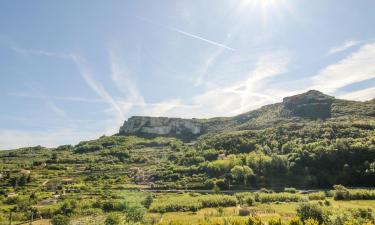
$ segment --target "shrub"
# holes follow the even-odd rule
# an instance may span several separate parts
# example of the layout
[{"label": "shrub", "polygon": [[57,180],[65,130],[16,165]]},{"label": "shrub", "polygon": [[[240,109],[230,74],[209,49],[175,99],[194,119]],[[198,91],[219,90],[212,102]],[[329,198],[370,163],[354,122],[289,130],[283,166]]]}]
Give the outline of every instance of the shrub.
[{"label": "shrub", "polygon": [[104,223],[106,225],[118,225],[122,224],[121,217],[117,214],[112,213],[108,215]]},{"label": "shrub", "polygon": [[61,215],[57,215],[53,217],[52,220],[52,225],[69,225],[70,221],[68,217],[66,216]]},{"label": "shrub", "polygon": [[268,225],[282,225],[281,218],[272,218],[268,221]]},{"label": "shrub", "polygon": [[312,218],[310,218],[306,220],[304,222],[305,225],[319,225],[319,221],[316,220]]},{"label": "shrub", "polygon": [[252,206],[254,202],[254,199],[253,194],[249,193],[239,193],[235,194],[235,195],[237,199],[239,204],[242,205],[247,204],[248,206]]},{"label": "shrub", "polygon": [[311,200],[325,200],[326,197],[325,192],[312,192],[314,193],[309,193],[308,195],[308,199]]},{"label": "shrub", "polygon": [[77,202],[73,200],[69,200],[71,201],[66,201],[61,205],[59,210],[61,214],[68,216],[70,216],[74,213],[77,206]]},{"label": "shrub", "polygon": [[314,219],[318,221],[320,223],[322,223],[323,219],[323,211],[321,207],[317,204],[313,203],[303,203],[299,205],[297,209],[297,215],[304,221],[310,219]]},{"label": "shrub", "polygon": [[138,222],[142,221],[146,212],[144,208],[143,207],[135,206],[131,206],[133,207],[129,207],[126,211],[126,218],[127,222]]},{"label": "shrub", "polygon": [[247,225],[263,225],[263,224],[260,218],[259,217],[255,217],[251,216],[248,218]]},{"label": "shrub", "polygon": [[204,195],[200,197],[199,200],[202,204],[203,208],[206,208],[211,207],[209,208],[218,207],[223,207],[236,206],[237,202],[237,201],[236,197],[227,195]]},{"label": "shrub", "polygon": [[303,224],[299,217],[294,217],[290,218],[287,222],[287,225],[303,225]]},{"label": "shrub", "polygon": [[153,197],[150,195],[148,195],[142,202],[143,206],[148,209],[149,209],[149,208],[153,201]]},{"label": "shrub", "polygon": [[349,190],[345,187],[342,185],[334,185],[334,190],[335,188],[334,195],[334,199],[337,200],[345,200],[349,199]]},{"label": "shrub", "polygon": [[375,198],[375,190],[361,189],[348,189],[345,187],[341,185],[335,185],[334,188],[334,199],[337,200],[374,200]]},{"label": "shrub", "polygon": [[128,206],[127,202],[110,201],[106,201],[102,203],[95,203],[95,205],[97,205],[101,206],[102,210],[106,212],[118,211],[122,211],[126,210]]},{"label": "shrub", "polygon": [[307,199],[305,196],[297,194],[285,193],[257,193],[257,195],[255,195],[255,200],[261,202],[261,203],[278,202],[300,202],[307,201]]}]

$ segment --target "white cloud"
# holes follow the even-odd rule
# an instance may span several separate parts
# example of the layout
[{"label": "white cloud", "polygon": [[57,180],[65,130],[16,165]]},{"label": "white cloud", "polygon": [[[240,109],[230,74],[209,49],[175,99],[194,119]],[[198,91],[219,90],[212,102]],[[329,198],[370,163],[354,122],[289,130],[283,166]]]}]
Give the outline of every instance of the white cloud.
[{"label": "white cloud", "polygon": [[312,77],[312,89],[316,89],[329,94],[333,94],[339,89],[352,84],[364,81],[375,78],[375,69],[374,65],[375,57],[375,42],[363,45],[359,50],[351,54],[345,58],[334,64],[328,66],[322,70],[316,75]]},{"label": "white cloud", "polygon": [[247,74],[242,80],[228,85],[222,85],[210,88],[204,92],[193,97],[189,101],[195,106],[194,110],[182,112],[178,110],[173,111],[179,115],[184,114],[185,116],[194,117],[231,116],[253,109],[262,105],[275,102],[283,97],[280,93],[285,93],[289,91],[277,90],[278,91],[273,90],[272,86],[268,86],[269,81],[287,71],[287,67],[290,56],[285,52],[276,52],[272,54],[265,54],[259,57],[254,69]]},{"label": "white cloud", "polygon": [[59,145],[71,143],[71,144],[80,142],[80,141],[84,140],[97,138],[102,133],[98,132],[89,132],[82,129],[71,129],[64,128],[60,129],[36,132],[34,131],[5,130],[5,129],[0,130],[0,150],[6,150],[16,148],[33,146],[40,145],[48,147],[55,147]]},{"label": "white cloud", "polygon": [[349,40],[345,42],[342,45],[334,47],[329,50],[329,54],[334,54],[345,51],[352,47],[353,47],[361,43],[360,41],[353,40]]},{"label": "white cloud", "polygon": [[111,72],[111,78],[114,83],[117,87],[119,91],[123,93],[128,102],[133,102],[139,104],[144,104],[144,99],[142,95],[140,93],[137,86],[131,78],[130,72],[128,71],[123,59],[117,54],[112,50],[109,51],[109,56]]},{"label": "white cloud", "polygon": [[375,98],[375,87],[371,87],[371,88],[364,89],[346,93],[338,96],[339,98],[344,99],[352,100],[361,101],[371,100]]}]

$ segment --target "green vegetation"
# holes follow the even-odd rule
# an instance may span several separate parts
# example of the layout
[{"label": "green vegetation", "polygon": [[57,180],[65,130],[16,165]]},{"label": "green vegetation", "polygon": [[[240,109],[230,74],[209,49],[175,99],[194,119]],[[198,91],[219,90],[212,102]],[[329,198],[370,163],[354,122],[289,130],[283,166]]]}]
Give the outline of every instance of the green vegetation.
[{"label": "green vegetation", "polygon": [[[175,137],[154,137],[123,135],[103,136],[96,140],[84,141],[76,145],[64,145],[56,148],[32,147],[13,150],[0,151],[0,224],[20,224],[33,220],[56,224],[231,224],[323,224],[330,225],[369,224],[374,223],[373,212],[375,208],[375,191],[370,189],[375,183],[375,102],[354,102],[334,99],[317,94],[320,99],[306,100],[306,96],[293,96],[280,103],[263,107],[257,110],[234,117],[200,120],[205,134],[195,138],[179,139]],[[316,104],[326,107],[322,113],[312,114],[301,109],[307,105],[309,109]]]}]

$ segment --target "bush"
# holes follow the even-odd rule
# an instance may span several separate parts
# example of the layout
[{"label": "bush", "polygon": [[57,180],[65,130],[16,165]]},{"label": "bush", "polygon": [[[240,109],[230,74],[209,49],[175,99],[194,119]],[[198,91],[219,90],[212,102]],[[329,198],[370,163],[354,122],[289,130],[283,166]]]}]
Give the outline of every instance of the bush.
[{"label": "bush", "polygon": [[337,200],[348,200],[349,198],[349,190],[345,187],[342,185],[334,185],[334,190],[335,188],[334,195],[334,199]]},{"label": "bush", "polygon": [[53,217],[52,220],[52,225],[69,225],[70,221],[68,217],[66,216],[61,215],[57,215]]},{"label": "bush", "polygon": [[316,220],[312,218],[310,218],[306,220],[304,222],[305,225],[319,225],[319,221]]},{"label": "bush", "polygon": [[337,200],[374,200],[375,198],[375,190],[361,189],[348,189],[345,187],[341,185],[335,185],[334,188],[334,199]]},{"label": "bush", "polygon": [[268,221],[268,225],[282,225],[281,218],[273,218]]},{"label": "bush", "polygon": [[146,212],[144,208],[143,207],[135,206],[131,206],[133,207],[129,207],[126,211],[126,218],[127,222],[141,222],[143,219]]},{"label": "bush", "polygon": [[235,194],[235,195],[239,204],[242,205],[247,204],[248,206],[252,206],[254,202],[254,198],[252,194],[250,193],[239,193]]},{"label": "bush", "polygon": [[101,207],[103,211],[107,212],[118,211],[122,211],[126,210],[128,206],[127,202],[110,201],[106,201],[102,203],[94,203],[96,204],[100,204]]},{"label": "bush", "polygon": [[204,195],[200,197],[199,200],[202,204],[202,207],[205,208],[221,207],[225,207],[236,206],[237,202],[237,201],[236,197],[227,195]]},{"label": "bush", "polygon": [[294,217],[290,218],[287,222],[287,225],[303,225],[303,224],[299,217]]},{"label": "bush", "polygon": [[142,202],[143,206],[148,209],[149,209],[151,204],[152,204],[153,201],[153,197],[150,195],[148,195]]},{"label": "bush", "polygon": [[122,222],[121,217],[117,214],[112,213],[108,215],[104,223],[106,225],[118,225],[122,224]]},{"label": "bush", "polygon": [[299,205],[297,209],[297,215],[304,221],[310,219],[314,219],[321,223],[323,222],[323,211],[321,207],[317,204],[313,203],[303,203]]},{"label": "bush", "polygon": [[263,225],[263,224],[260,218],[259,217],[255,217],[251,216],[248,218],[247,225]]},{"label": "bush", "polygon": [[312,192],[314,193],[309,193],[308,195],[308,199],[311,200],[325,200],[326,197],[325,192]]},{"label": "bush", "polygon": [[283,193],[257,193],[255,196],[255,200],[262,203],[277,202],[300,202],[307,201],[307,197],[299,194],[284,193],[286,192]]}]

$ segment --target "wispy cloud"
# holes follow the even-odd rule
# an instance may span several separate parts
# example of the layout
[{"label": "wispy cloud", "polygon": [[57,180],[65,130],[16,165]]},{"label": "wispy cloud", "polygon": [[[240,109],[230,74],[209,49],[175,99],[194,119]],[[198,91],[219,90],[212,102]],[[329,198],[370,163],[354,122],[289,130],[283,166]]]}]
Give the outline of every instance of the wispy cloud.
[{"label": "wispy cloud", "polygon": [[373,78],[375,78],[375,69],[374,65],[375,57],[375,42],[371,42],[360,47],[360,49],[343,59],[336,63],[328,66],[322,70],[316,75],[312,77],[312,89],[317,89],[329,94],[334,94],[338,90],[343,87]]},{"label": "wispy cloud", "polygon": [[12,92],[7,94],[10,96],[19,97],[29,98],[42,99],[60,100],[65,101],[79,102],[92,103],[100,103],[105,102],[101,99],[91,98],[80,97],[70,96],[61,96],[43,95],[39,95],[23,92]]},{"label": "wispy cloud", "polygon": [[353,40],[349,40],[345,42],[342,45],[334,47],[329,50],[329,53],[330,55],[345,51],[352,47],[353,47],[363,42],[359,41]]},{"label": "wispy cloud", "polygon": [[119,91],[123,93],[128,102],[133,102],[139,104],[145,104],[143,96],[140,93],[137,86],[133,80],[131,78],[130,72],[127,68],[124,60],[112,49],[110,49],[109,52],[109,57],[111,73],[111,78],[113,82],[117,87]]},{"label": "wispy cloud", "polygon": [[343,99],[354,100],[362,101],[371,100],[375,98],[375,87],[371,87],[366,89],[354,91],[339,95],[338,97]]},{"label": "wispy cloud", "polygon": [[290,92],[281,90],[275,91],[273,90],[272,86],[268,86],[270,80],[286,72],[289,60],[289,54],[285,52],[275,52],[272,54],[262,54],[258,59],[255,68],[246,74],[242,80],[226,85],[221,85],[214,87],[208,89],[202,93],[192,97],[189,101],[196,106],[193,111],[183,112],[174,109],[174,113],[180,115],[185,115],[190,114],[190,116],[199,117],[226,116],[235,115],[255,108],[268,103],[272,103],[279,100],[284,96],[280,93]]},{"label": "wispy cloud", "polygon": [[119,105],[113,98],[105,88],[100,83],[96,81],[90,68],[87,63],[85,58],[84,58],[78,54],[73,54],[72,53],[71,58],[76,65],[82,77],[88,86],[102,99],[111,106],[110,112],[114,114],[117,119],[116,120],[124,119],[124,114],[120,106]]},{"label": "wispy cloud", "polygon": [[173,31],[191,38],[199,40],[215,46],[226,49],[231,51],[235,51],[235,49],[225,44],[220,43],[212,40],[210,40],[201,36],[196,35],[186,31],[170,26],[160,24],[150,20],[150,19],[145,18],[141,17],[136,17],[139,19],[145,22],[155,25],[159,27],[162,27],[169,30]]}]

